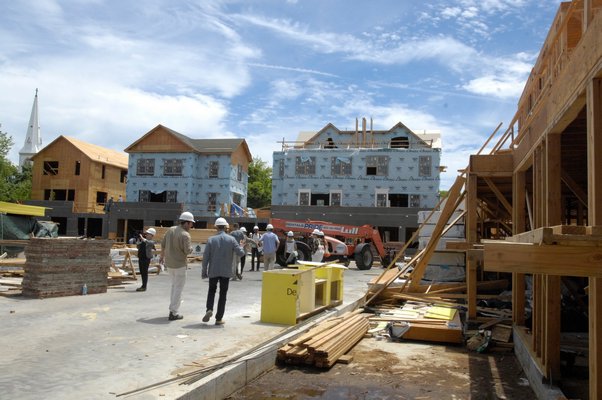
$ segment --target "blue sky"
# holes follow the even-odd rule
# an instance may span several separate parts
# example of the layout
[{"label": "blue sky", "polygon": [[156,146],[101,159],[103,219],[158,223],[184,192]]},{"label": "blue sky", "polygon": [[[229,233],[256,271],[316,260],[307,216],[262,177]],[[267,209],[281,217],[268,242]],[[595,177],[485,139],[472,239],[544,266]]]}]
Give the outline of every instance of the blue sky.
[{"label": "blue sky", "polygon": [[441,131],[443,147],[442,164],[448,167],[441,180],[441,189],[449,188],[459,169],[467,166],[469,154],[476,152],[500,122],[506,127],[514,115],[518,99],[561,1],[557,0],[449,0],[445,1],[385,0],[263,0],[131,1],[119,0],[15,0],[0,3],[0,128],[16,141],[9,156],[17,164],[19,149],[23,146],[35,90],[39,87],[39,113],[44,146],[62,134],[121,151],[159,123],[193,138],[242,137],[248,141],[252,154],[271,164],[271,153],[281,149],[280,140],[295,140],[299,131],[318,130],[330,122],[342,129],[355,129],[355,118],[373,118],[374,129],[389,129],[399,121],[415,131]]}]

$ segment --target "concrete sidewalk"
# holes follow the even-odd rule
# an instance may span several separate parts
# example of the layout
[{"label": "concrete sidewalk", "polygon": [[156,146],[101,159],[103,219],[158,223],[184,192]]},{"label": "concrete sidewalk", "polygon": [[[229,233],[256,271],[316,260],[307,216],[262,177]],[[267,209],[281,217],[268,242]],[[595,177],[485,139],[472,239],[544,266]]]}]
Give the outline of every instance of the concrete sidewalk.
[{"label": "concrete sidewalk", "polygon": [[[184,315],[183,321],[167,321],[170,284],[169,276],[165,273],[150,276],[148,290],[144,292],[134,292],[139,283],[126,285],[124,289],[111,289],[105,294],[44,299],[6,298],[0,296],[0,332],[3,344],[0,355],[0,398],[37,399],[69,399],[73,398],[106,399],[174,377],[174,373],[191,371],[198,367],[219,363],[234,355],[242,354],[291,330],[288,326],[260,323],[261,272],[245,272],[243,281],[231,281],[224,326],[214,326],[214,318],[207,324],[200,322],[204,313],[208,282],[200,278],[200,264],[192,264],[189,269],[180,313]],[[368,281],[382,272],[380,268],[367,271],[356,270],[353,263],[344,275],[344,302],[340,309],[362,297],[366,291]],[[176,382],[124,397],[133,399],[176,398],[202,386],[207,379],[192,385],[180,385]],[[261,365],[274,364],[268,355]],[[318,318],[330,315],[335,311],[323,312]]]}]

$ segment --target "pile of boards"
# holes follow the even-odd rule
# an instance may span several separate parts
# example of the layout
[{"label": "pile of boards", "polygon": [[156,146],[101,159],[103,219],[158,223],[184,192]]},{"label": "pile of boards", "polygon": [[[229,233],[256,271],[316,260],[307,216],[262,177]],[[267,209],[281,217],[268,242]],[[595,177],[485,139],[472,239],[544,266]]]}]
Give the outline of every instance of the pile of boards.
[{"label": "pile of boards", "polygon": [[315,365],[316,367],[327,368],[331,367],[358,342],[362,339],[369,329],[369,323],[366,315],[360,313],[360,309],[338,317],[332,318],[320,323],[303,335],[280,348],[277,353],[277,360],[284,363],[293,364]]},{"label": "pile of boards", "polygon": [[400,307],[381,307],[374,309],[376,315],[370,318],[370,321],[377,326],[380,324],[382,328],[387,327],[392,338],[399,339],[421,340],[426,341],[446,343],[463,343],[464,339],[461,319],[458,310],[453,306],[415,301],[408,301]]}]

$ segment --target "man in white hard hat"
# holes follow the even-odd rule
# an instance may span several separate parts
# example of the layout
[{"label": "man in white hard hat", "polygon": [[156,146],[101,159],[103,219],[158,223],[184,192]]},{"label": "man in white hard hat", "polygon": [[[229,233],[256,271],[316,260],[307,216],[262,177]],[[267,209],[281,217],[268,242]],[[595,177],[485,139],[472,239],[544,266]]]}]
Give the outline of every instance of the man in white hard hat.
[{"label": "man in white hard hat", "polygon": [[167,268],[172,280],[170,302],[169,309],[170,313],[168,318],[170,321],[183,319],[183,316],[178,313],[181,302],[183,288],[186,280],[187,260],[187,256],[192,252],[191,241],[191,237],[188,231],[193,227],[195,221],[192,213],[188,212],[183,212],[179,218],[179,224],[169,228],[162,240],[161,249],[160,264],[164,263]]},{"label": "man in white hard hat", "polygon": [[[255,271],[255,270],[259,271],[260,257],[260,240],[261,236],[259,232],[259,228],[257,225],[253,227],[253,232],[251,233],[249,242],[251,246],[251,271]],[[255,265],[255,258],[258,261]]]},{"label": "man in white hard hat", "polygon": [[280,243],[277,235],[273,233],[273,225],[269,223],[266,227],[267,232],[261,236],[260,241],[263,247],[263,255],[264,267],[266,271],[273,269],[276,261],[276,253],[278,249]]},{"label": "man in white hard hat", "polygon": [[285,264],[287,265],[292,264],[296,264],[297,260],[297,247],[293,232],[289,230],[285,243]]},{"label": "man in white hard hat", "polygon": [[235,257],[241,258],[244,253],[241,242],[237,242],[235,238],[226,233],[226,229],[229,225],[225,219],[220,217],[215,221],[216,235],[209,238],[204,250],[202,266],[202,279],[209,278],[209,290],[207,295],[206,308],[206,312],[201,321],[208,322],[213,315],[215,295],[219,283],[219,294],[215,325],[222,325],[225,323],[223,319],[227,297],[229,282],[233,275],[232,264]]},{"label": "man in white hard hat", "polygon": [[149,228],[144,231],[144,235],[140,234],[140,242],[138,245],[138,261],[140,273],[142,281],[142,286],[136,289],[136,291],[141,292],[146,291],[148,279],[148,270],[151,260],[153,256],[153,250],[155,250],[155,243],[153,239],[156,234],[156,230],[153,228]]},{"label": "man in white hard hat", "polygon": [[[242,272],[244,265],[242,262],[242,257],[234,257],[232,262],[233,276],[232,280],[242,280]],[[237,242],[242,243],[245,241],[246,237],[245,233],[241,230],[245,228],[239,228],[239,223],[233,223],[233,229],[230,234]],[[239,264],[241,266],[239,269]]]}]

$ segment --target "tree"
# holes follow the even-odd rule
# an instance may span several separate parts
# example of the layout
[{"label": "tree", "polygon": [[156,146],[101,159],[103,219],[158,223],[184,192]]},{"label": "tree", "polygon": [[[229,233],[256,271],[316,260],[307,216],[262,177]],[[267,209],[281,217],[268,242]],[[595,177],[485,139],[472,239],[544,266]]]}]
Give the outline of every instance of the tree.
[{"label": "tree", "polygon": [[267,207],[271,205],[272,179],[272,168],[265,162],[256,156],[249,165],[248,199],[247,203],[248,207],[257,208]]},{"label": "tree", "polygon": [[16,202],[29,199],[31,194],[31,166],[27,166],[21,170],[10,162],[7,158],[9,152],[14,143],[12,137],[0,130],[0,201]]}]

